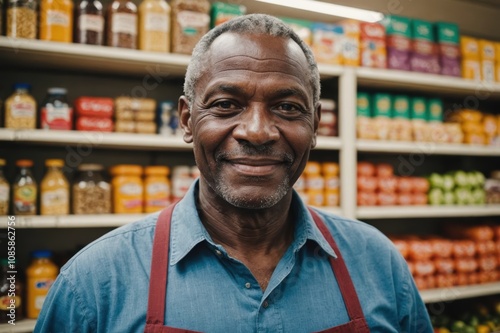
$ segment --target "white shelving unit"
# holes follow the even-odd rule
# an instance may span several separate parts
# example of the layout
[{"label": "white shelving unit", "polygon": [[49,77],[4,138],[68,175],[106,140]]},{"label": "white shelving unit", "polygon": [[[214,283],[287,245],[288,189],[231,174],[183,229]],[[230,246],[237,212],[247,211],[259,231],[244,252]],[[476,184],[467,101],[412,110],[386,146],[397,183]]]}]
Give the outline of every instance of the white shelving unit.
[{"label": "white shelving unit", "polygon": [[500,146],[469,145],[467,144],[441,144],[429,142],[401,142],[387,141],[365,140],[358,140],[356,143],[356,147],[359,152],[386,153],[407,153],[429,155],[450,155],[473,156],[500,156]]},{"label": "white shelving unit", "polygon": [[406,218],[429,218],[452,217],[461,217],[465,216],[474,217],[500,216],[500,205],[491,205],[451,206],[436,206],[425,205],[421,206],[387,206],[359,207],[357,208],[356,217],[359,219],[383,219]]},{"label": "white shelving unit", "polygon": [[[141,219],[147,216],[149,214],[108,214],[94,215],[90,214],[88,215],[73,215],[53,216],[49,215],[45,216],[16,216],[15,225],[15,229],[38,228],[84,228],[107,227],[118,227]],[[7,217],[1,217],[0,220],[2,226],[7,225]]]},{"label": "white shelving unit", "polygon": [[18,321],[17,322],[16,320],[15,325],[7,324],[0,324],[0,333],[28,333],[33,331],[36,323],[36,320],[32,319],[23,319]]}]

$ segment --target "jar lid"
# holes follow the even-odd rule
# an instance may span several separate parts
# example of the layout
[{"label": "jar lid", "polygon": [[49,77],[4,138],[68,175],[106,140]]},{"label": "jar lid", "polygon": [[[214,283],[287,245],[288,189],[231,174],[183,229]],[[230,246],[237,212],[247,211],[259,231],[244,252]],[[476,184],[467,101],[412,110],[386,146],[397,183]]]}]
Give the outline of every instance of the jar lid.
[{"label": "jar lid", "polygon": [[92,164],[89,163],[85,164],[80,164],[77,169],[79,170],[77,171],[101,171],[104,169],[103,165],[99,164]]},{"label": "jar lid", "polygon": [[169,174],[169,168],[165,166],[148,166],[146,167],[145,168],[145,175],[147,176],[156,175],[165,176]]},{"label": "jar lid", "polygon": [[5,166],[6,164],[6,163],[5,159],[0,159],[0,166]]},{"label": "jar lid", "polygon": [[63,167],[64,165],[64,161],[61,159],[47,159],[45,162],[45,166],[50,167]]},{"label": "jar lid", "polygon": [[307,162],[304,172],[307,174],[319,174],[320,172],[320,166],[319,162],[314,162],[308,161],[310,162]]},{"label": "jar lid", "polygon": [[13,90],[29,90],[31,89],[31,85],[27,83],[17,83],[13,85]]},{"label": "jar lid", "polygon": [[31,160],[26,159],[16,160],[16,166],[21,167],[32,167],[33,165],[33,161]]},{"label": "jar lid", "polygon": [[52,252],[49,250],[36,250],[32,252],[32,257],[36,259],[43,258],[48,258],[52,257]]},{"label": "jar lid", "polygon": [[138,165],[116,165],[112,167],[111,166],[110,173],[113,175],[122,175],[127,174],[132,175],[141,176],[143,172],[143,170],[142,166]]},{"label": "jar lid", "polygon": [[322,170],[324,175],[332,175],[330,176],[338,175],[339,173],[339,167],[338,163],[331,162],[327,162],[322,164]]},{"label": "jar lid", "polygon": [[53,88],[48,88],[48,92],[49,94],[58,95],[63,95],[67,93],[67,89],[65,88],[55,87],[51,87]]}]

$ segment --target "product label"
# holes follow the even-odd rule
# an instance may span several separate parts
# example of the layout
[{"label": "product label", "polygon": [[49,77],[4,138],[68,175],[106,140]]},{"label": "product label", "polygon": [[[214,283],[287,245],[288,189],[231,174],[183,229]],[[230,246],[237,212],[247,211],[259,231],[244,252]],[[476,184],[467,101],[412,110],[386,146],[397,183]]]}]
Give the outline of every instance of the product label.
[{"label": "product label", "polygon": [[14,308],[20,308],[22,303],[21,304],[22,300],[20,296],[18,296],[10,297],[6,295],[0,297],[0,310],[4,311],[8,311],[12,309],[12,305],[14,305]]},{"label": "product label", "polygon": [[169,188],[167,184],[161,183],[152,183],[148,185],[146,190],[148,195],[166,194],[169,192]]},{"label": "product label", "polygon": [[102,16],[85,14],[86,15],[81,15],[79,18],[79,24],[80,30],[85,31],[89,31],[102,32],[104,28],[104,19]]},{"label": "product label", "polygon": [[192,35],[197,34],[199,29],[209,26],[210,19],[209,15],[202,13],[190,11],[179,11],[177,18],[178,22],[182,29],[184,34],[188,35]]},{"label": "product label", "polygon": [[173,181],[172,192],[174,197],[176,198],[180,198],[184,196],[188,190],[194,180],[195,179],[193,179],[189,177],[181,177],[179,178],[174,178]]},{"label": "product label", "polygon": [[14,205],[16,210],[21,213],[34,211],[36,206],[36,197],[37,191],[35,185],[27,185],[23,186],[14,188]]},{"label": "product label", "polygon": [[46,207],[63,206],[67,206],[69,201],[69,197],[68,192],[64,189],[63,188],[59,189],[50,191],[43,191],[41,195],[41,204]]},{"label": "product label", "polygon": [[145,15],[145,30],[149,31],[168,32],[169,30],[169,18],[167,14],[159,13],[149,13]]},{"label": "product label", "polygon": [[306,186],[308,190],[320,190],[324,188],[324,179],[321,177],[314,177],[306,179]]},{"label": "product label", "polygon": [[54,107],[53,105],[48,105],[41,109],[41,128],[49,129],[72,130],[72,119],[73,109],[66,105],[62,105],[58,107]]},{"label": "product label", "polygon": [[129,183],[130,184],[125,184],[120,187],[120,193],[124,195],[131,195],[129,196],[136,195],[141,195],[142,193],[142,188],[139,184]]},{"label": "product label", "polygon": [[338,189],[340,184],[339,178],[335,177],[331,177],[333,178],[327,178],[325,184],[325,188],[328,189]]},{"label": "product label", "polygon": [[0,184],[0,202],[7,202],[9,198],[9,186],[5,184]]},{"label": "product label", "polygon": [[68,14],[64,12],[56,10],[48,10],[47,13],[47,25],[57,25],[65,27],[68,27],[70,23],[70,18]]},{"label": "product label", "polygon": [[137,35],[137,15],[133,14],[125,13],[117,13],[112,16],[112,33],[121,33],[133,35]]},{"label": "product label", "polygon": [[34,118],[36,113],[36,106],[31,103],[23,102],[19,102],[17,103],[13,103],[11,106],[11,117],[16,118]]}]

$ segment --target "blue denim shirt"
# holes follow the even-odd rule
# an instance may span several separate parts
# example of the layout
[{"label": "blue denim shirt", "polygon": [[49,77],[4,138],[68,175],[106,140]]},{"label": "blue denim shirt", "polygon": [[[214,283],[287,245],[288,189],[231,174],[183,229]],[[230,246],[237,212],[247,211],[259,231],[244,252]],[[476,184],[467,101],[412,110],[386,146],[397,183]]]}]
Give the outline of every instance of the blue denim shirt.
[{"label": "blue denim shirt", "polygon": [[[306,208],[295,193],[292,206],[297,217],[294,241],[281,259],[272,276],[267,289],[263,292],[249,270],[239,261],[229,256],[223,247],[213,242],[200,220],[195,205],[198,185],[196,181],[185,197],[175,208],[172,216],[171,243],[165,321],[168,326],[204,332],[224,333],[285,332],[315,332],[346,323],[349,319],[335,278],[328,259],[336,254],[319,231]],[[72,258],[61,270],[60,274],[50,291],[36,325],[35,332],[142,332],[145,326],[153,235],[158,212],[142,220],[116,229],[88,245]],[[319,211],[336,242],[348,268],[371,332],[432,332],[429,317],[404,260],[389,240],[375,228],[361,222],[349,220]]]}]

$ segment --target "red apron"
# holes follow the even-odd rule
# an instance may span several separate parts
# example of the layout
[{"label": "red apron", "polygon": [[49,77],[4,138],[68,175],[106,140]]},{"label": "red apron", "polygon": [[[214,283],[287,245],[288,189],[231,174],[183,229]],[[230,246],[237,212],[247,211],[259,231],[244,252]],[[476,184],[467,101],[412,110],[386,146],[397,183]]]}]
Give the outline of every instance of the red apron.
[{"label": "red apron", "polygon": [[[172,212],[175,205],[171,205],[161,212],[156,225],[152,253],[152,259],[150,277],[148,301],[148,308],[146,322],[145,333],[193,333],[194,331],[164,326],[164,320],[166,300],[170,231],[170,227]],[[337,255],[337,259],[330,257],[331,266],[338,283],[347,311],[351,321],[345,324],[324,330],[317,333],[369,333],[369,329],[365,319],[353,284],[340,252],[333,238],[322,220],[314,211],[310,209],[312,215],[316,224],[323,235]]]}]

